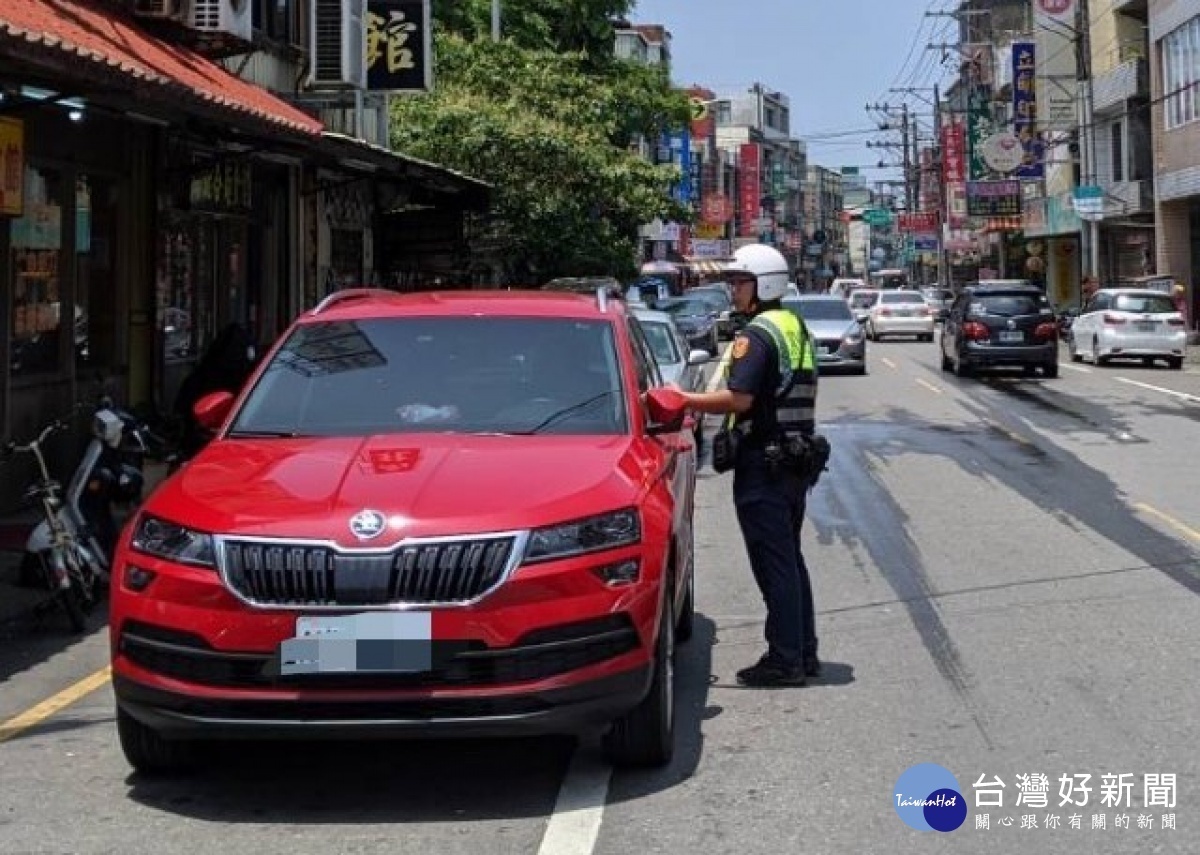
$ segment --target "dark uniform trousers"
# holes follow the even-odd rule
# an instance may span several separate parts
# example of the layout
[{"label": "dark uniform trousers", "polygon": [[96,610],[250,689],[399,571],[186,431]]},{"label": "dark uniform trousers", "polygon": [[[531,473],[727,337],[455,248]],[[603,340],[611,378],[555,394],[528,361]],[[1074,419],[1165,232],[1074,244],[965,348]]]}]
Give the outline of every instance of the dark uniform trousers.
[{"label": "dark uniform trousers", "polygon": [[733,485],[734,503],[753,572],[767,607],[765,634],[770,660],[788,666],[801,664],[803,657],[816,657],[817,651],[812,591],[808,570],[801,550],[800,539],[809,485],[803,477],[791,472],[773,473],[761,450],[750,447],[742,447],[735,465]]}]

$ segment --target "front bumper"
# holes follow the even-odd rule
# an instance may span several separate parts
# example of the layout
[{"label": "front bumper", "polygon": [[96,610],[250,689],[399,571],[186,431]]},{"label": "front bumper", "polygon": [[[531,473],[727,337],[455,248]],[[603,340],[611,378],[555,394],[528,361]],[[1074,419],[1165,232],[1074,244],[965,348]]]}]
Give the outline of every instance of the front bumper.
[{"label": "front bumper", "polygon": [[823,371],[839,370],[858,371],[865,369],[866,361],[866,345],[865,336],[853,342],[847,342],[843,340],[820,340],[816,341],[818,368]]},{"label": "front bumper", "polygon": [[[473,606],[424,609],[430,614],[429,658],[419,671],[350,671],[283,675],[281,645],[298,634],[297,621],[304,609],[262,609],[246,605],[229,592],[214,571],[169,564],[133,554],[122,554],[114,580],[110,624],[113,677],[118,704],[134,718],[163,733],[197,738],[383,735],[566,733],[611,720],[636,705],[648,689],[654,640],[660,630],[662,566],[650,566],[643,545],[520,568],[505,584]],[[631,558],[642,559],[640,581],[611,589],[600,582],[592,568]],[[129,558],[160,575],[141,593],[127,588],[124,569]],[[365,609],[341,608],[335,613],[354,614]]]},{"label": "front bumper", "polygon": [[118,706],[138,721],[171,739],[281,739],[477,737],[572,734],[606,724],[637,705],[650,689],[651,667],[647,664],[602,678],[559,688],[529,690],[517,696],[429,697],[406,698],[382,697],[346,697],[333,700],[307,698],[209,697],[151,686],[121,674],[114,675],[113,684]]}]

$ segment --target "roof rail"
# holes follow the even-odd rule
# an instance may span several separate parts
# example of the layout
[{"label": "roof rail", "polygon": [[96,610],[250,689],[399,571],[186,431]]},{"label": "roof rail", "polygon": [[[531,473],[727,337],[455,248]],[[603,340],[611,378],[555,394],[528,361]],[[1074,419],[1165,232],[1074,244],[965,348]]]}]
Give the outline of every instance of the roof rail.
[{"label": "roof rail", "polygon": [[603,285],[596,288],[596,298],[599,311],[605,314],[608,310],[608,300],[609,296],[608,291]]},{"label": "roof rail", "polygon": [[397,292],[380,288],[349,288],[333,292],[326,297],[312,310],[312,314],[318,315],[344,301],[395,296]]}]

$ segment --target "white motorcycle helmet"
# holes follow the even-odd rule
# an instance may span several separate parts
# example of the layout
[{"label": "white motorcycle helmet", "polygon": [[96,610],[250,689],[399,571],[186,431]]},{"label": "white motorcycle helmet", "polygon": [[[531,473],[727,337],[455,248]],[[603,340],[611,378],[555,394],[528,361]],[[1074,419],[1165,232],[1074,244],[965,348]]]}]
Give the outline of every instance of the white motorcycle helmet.
[{"label": "white motorcycle helmet", "polygon": [[764,302],[782,299],[786,295],[789,278],[787,261],[781,253],[772,247],[762,244],[750,244],[735,251],[732,261],[725,266],[726,273],[742,273],[756,277],[756,293],[758,300]]}]

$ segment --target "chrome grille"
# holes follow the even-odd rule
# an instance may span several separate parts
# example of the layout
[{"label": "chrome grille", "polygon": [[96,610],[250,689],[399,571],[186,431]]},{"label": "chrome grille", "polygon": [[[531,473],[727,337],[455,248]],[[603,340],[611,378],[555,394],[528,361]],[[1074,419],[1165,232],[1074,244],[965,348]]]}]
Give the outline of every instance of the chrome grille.
[{"label": "chrome grille", "polygon": [[490,538],[417,542],[400,545],[390,552],[343,552],[329,545],[258,541],[224,540],[221,545],[225,582],[242,598],[256,605],[290,607],[321,607],[458,604],[475,600],[500,583],[513,556],[517,537],[510,535]]}]

